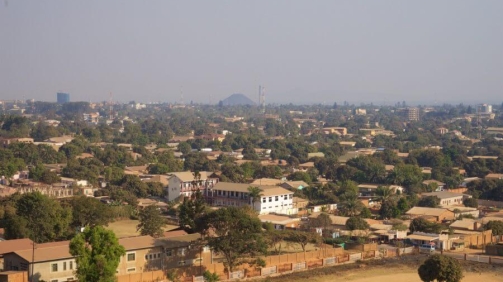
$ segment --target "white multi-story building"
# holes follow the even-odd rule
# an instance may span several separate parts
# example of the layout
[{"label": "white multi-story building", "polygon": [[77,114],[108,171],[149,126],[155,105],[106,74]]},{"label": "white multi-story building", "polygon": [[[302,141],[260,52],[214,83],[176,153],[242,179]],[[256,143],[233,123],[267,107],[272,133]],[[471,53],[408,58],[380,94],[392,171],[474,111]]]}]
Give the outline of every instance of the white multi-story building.
[{"label": "white multi-story building", "polygon": [[180,172],[172,173],[168,180],[168,184],[166,196],[168,201],[172,201],[179,197],[183,195],[187,197],[191,196],[195,191],[200,190],[204,194],[207,189],[212,187],[218,182],[218,178],[210,178],[211,173],[203,171],[204,172],[199,172],[199,177],[196,177],[194,173],[189,171],[184,172]]},{"label": "white multi-story building", "polygon": [[[293,192],[287,189],[277,186],[252,185],[248,184],[223,182],[219,182],[212,187],[207,189],[205,195],[211,205],[218,206],[233,206],[237,207],[244,206],[252,206],[254,210],[255,210],[261,214],[276,213],[281,214],[296,214],[299,210],[293,207]],[[257,187],[261,189],[261,199],[255,201],[250,197],[248,188],[252,186]]]}]

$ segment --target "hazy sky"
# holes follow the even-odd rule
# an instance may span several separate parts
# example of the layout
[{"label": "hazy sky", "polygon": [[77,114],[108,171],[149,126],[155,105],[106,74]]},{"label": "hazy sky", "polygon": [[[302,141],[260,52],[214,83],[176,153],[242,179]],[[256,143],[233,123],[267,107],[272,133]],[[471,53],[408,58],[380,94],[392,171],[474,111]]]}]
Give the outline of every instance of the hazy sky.
[{"label": "hazy sky", "polygon": [[111,91],[117,101],[179,101],[182,92],[185,102],[217,102],[233,93],[242,93],[257,101],[259,83],[266,86],[266,102],[293,103],[373,102],[393,104],[398,101],[419,102],[503,102],[503,0],[441,1],[370,1],[317,1],[272,0],[262,1],[181,1],[69,0],[51,1],[4,0],[0,5],[0,99],[29,99],[55,101],[57,91],[70,92],[72,101],[106,101]]}]

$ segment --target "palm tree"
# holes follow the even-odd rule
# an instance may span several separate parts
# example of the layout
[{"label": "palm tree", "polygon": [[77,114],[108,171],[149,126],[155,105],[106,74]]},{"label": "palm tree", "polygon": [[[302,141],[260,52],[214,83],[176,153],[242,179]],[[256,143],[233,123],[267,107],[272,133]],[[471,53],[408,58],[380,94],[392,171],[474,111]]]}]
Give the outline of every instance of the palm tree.
[{"label": "palm tree", "polygon": [[378,199],[381,203],[388,199],[389,199],[393,196],[394,192],[391,188],[383,186],[379,186],[376,190],[376,194],[378,198]]},{"label": "palm tree", "polygon": [[363,203],[359,200],[357,195],[353,193],[346,193],[341,196],[341,200],[342,200],[338,207],[339,210],[346,216],[353,217],[359,215],[364,207]]},{"label": "palm tree", "polygon": [[263,195],[262,193],[263,191],[262,189],[256,186],[252,186],[248,187],[248,189],[250,201],[251,206],[252,204],[253,209],[255,209],[255,204],[260,201],[260,200]]}]

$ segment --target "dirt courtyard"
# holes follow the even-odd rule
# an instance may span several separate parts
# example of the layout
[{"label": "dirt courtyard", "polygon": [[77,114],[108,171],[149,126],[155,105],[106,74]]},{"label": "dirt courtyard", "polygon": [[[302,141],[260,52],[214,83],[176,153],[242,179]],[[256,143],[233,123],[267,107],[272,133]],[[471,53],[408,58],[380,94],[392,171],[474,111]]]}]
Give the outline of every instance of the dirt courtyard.
[{"label": "dirt courtyard", "polygon": [[[368,260],[353,264],[338,265],[333,267],[320,268],[274,277],[270,277],[264,280],[272,282],[323,282],[340,281],[363,282],[377,282],[381,281],[386,282],[421,282],[417,270],[427,257],[426,255],[411,255],[402,257],[374,260]],[[482,263],[466,261],[460,261],[463,271],[464,278],[461,280],[464,282],[499,282],[503,281],[503,265],[491,265]]]},{"label": "dirt courtyard", "polygon": [[[383,269],[382,268],[376,269],[366,269],[359,271],[352,272],[342,275],[331,275],[318,277],[314,277],[310,279],[313,282],[345,281],[360,282],[376,282],[380,281],[389,282],[401,282],[405,281],[409,282],[421,282],[416,269],[408,268],[398,268]],[[482,273],[477,273],[465,272],[462,281],[465,282],[478,282],[482,281],[487,282],[499,282],[503,281],[503,274],[494,272]]]}]

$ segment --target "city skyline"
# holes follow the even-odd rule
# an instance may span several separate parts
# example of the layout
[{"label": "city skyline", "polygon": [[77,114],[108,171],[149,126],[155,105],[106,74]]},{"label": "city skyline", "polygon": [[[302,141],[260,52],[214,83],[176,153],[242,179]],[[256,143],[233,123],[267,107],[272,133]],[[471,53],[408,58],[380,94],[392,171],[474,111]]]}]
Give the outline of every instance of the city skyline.
[{"label": "city skyline", "polygon": [[24,98],[54,102],[56,92],[70,93],[73,101],[104,101],[112,91],[115,101],[167,102],[190,101],[215,104],[234,93],[242,93],[257,102],[258,85],[267,87],[266,103],[295,104],[362,102],[389,105],[405,100],[410,104],[461,103],[501,103],[503,68],[503,39],[497,34],[503,34],[503,19],[498,15],[503,9],[502,1],[424,1],[417,3],[398,1],[319,1],[314,4],[300,1],[246,2],[219,1],[210,3],[194,1],[171,3],[157,1],[125,3],[118,1],[76,3],[51,1],[10,2],[0,8],[0,38],[4,44],[0,53],[0,97],[7,100]]}]

